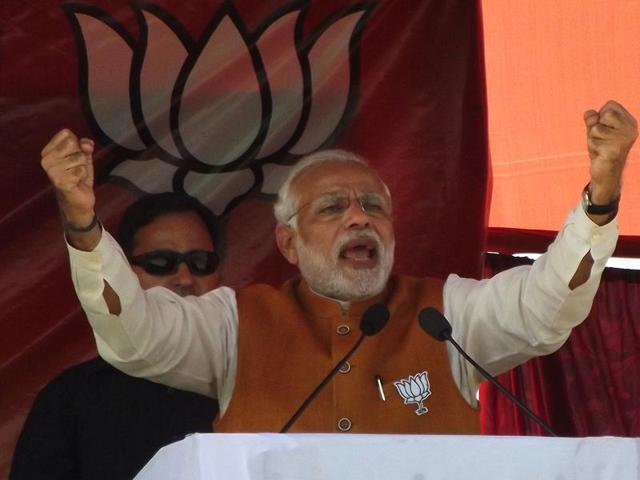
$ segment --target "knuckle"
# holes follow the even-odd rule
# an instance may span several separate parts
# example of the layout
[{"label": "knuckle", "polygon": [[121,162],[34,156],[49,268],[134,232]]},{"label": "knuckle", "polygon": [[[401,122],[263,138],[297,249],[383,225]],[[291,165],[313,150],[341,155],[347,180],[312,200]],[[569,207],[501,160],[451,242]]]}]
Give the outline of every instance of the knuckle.
[{"label": "knuckle", "polygon": [[621,105],[617,102],[611,99],[609,99],[602,108],[603,111],[619,111],[621,107]]},{"label": "knuckle", "polygon": [[609,109],[604,111],[601,115],[601,121],[605,122],[618,122],[622,119],[622,115],[620,111],[612,109]]},{"label": "knuckle", "polygon": [[73,132],[69,129],[68,128],[64,128],[55,136],[60,140],[77,140],[77,138]]}]

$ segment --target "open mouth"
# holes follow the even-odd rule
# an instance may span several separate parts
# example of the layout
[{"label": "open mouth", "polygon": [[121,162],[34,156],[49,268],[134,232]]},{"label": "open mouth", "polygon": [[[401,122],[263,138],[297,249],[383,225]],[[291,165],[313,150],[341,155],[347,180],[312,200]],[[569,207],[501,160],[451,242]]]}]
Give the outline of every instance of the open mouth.
[{"label": "open mouth", "polygon": [[339,255],[340,260],[355,268],[371,268],[377,265],[378,261],[378,247],[376,242],[374,239],[366,238],[360,238],[358,239],[351,240],[341,247]]}]

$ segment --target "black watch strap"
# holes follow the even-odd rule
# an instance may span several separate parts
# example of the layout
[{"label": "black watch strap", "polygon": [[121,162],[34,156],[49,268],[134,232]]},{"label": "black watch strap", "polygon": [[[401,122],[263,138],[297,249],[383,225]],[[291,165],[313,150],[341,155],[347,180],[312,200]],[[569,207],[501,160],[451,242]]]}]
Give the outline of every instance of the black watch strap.
[{"label": "black watch strap", "polygon": [[599,215],[612,214],[617,212],[620,200],[620,195],[613,201],[607,204],[603,205],[598,205],[593,203],[591,199],[591,193],[590,184],[587,184],[583,191],[582,200],[582,204],[583,208],[587,214]]},{"label": "black watch strap", "polygon": [[94,213],[92,220],[88,225],[84,226],[78,226],[68,222],[64,220],[63,226],[64,230],[68,232],[77,233],[87,233],[91,231],[99,222],[98,216]]}]

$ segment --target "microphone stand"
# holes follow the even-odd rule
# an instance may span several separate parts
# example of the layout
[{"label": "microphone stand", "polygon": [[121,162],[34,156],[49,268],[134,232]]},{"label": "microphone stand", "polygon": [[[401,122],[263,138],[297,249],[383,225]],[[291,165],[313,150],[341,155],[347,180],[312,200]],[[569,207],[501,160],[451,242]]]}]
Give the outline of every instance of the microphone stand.
[{"label": "microphone stand", "polygon": [[480,372],[489,382],[497,388],[514,403],[532,420],[543,428],[549,434],[554,437],[558,436],[545,421],[531,410],[505,387],[494,377],[490,374],[466,353],[451,336],[448,332],[443,334],[444,338],[452,344],[460,354]]},{"label": "microphone stand", "polygon": [[289,429],[315,397],[318,393],[332,378],[357,349],[367,335],[362,333],[354,345],[340,361],[335,366],[316,388],[311,392],[302,404],[282,428],[279,433],[286,433]]}]

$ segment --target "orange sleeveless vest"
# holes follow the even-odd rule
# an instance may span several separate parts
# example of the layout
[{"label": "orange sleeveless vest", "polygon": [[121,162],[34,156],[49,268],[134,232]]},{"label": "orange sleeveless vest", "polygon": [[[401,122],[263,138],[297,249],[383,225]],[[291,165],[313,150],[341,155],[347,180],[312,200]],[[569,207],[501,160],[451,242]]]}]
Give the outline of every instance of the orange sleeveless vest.
[{"label": "orange sleeveless vest", "polygon": [[[309,394],[353,345],[360,335],[359,322],[366,308],[374,303],[385,302],[390,310],[390,321],[379,334],[365,339],[349,361],[349,365],[336,375],[291,428],[290,432],[319,432],[472,434],[479,433],[479,415],[462,397],[452,377],[445,344],[435,341],[422,331],[417,321],[418,312],[424,307],[432,306],[442,311],[442,284],[440,280],[393,276],[385,292],[367,301],[352,303],[346,313],[337,302],[315,295],[301,279],[288,280],[280,291],[266,285],[254,285],[237,292],[239,320],[238,359],[235,386],[227,412],[215,424],[215,432],[278,432]],[[375,378],[381,378],[384,401]],[[419,375],[426,371],[426,382],[420,382]],[[398,389],[393,383],[405,380]]]}]

